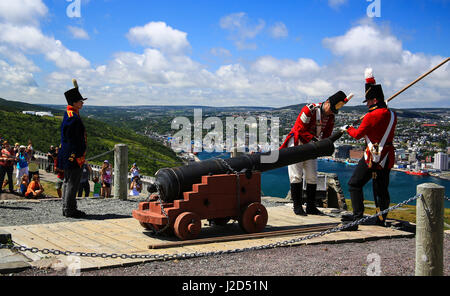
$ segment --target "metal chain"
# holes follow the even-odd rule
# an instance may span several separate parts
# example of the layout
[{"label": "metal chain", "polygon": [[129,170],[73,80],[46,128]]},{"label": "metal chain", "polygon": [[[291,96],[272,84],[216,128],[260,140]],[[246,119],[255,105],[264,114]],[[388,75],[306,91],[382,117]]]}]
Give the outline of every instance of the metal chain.
[{"label": "metal chain", "polygon": [[102,258],[137,259],[171,260],[176,259],[182,259],[229,254],[273,248],[290,245],[306,240],[326,235],[327,234],[341,231],[347,228],[362,224],[368,220],[380,216],[405,205],[423,196],[418,194],[400,203],[373,215],[365,217],[354,222],[333,228],[319,233],[315,233],[302,237],[275,243],[259,246],[227,250],[223,251],[201,252],[174,254],[131,254],[133,255],[125,254],[90,253],[80,252],[64,251],[44,248],[43,250],[35,247],[30,248],[23,245],[1,244],[0,242],[0,249],[9,249],[23,252],[28,251],[34,253],[50,254],[57,255],[74,256],[95,258],[98,257]]}]

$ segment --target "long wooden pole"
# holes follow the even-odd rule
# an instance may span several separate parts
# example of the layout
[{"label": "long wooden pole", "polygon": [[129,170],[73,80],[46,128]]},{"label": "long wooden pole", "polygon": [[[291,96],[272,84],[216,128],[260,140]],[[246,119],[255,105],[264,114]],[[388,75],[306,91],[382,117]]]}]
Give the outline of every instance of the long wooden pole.
[{"label": "long wooden pole", "polygon": [[[406,86],[401,90],[396,93],[387,100],[387,102],[389,102],[399,95],[418,82],[440,67],[446,63],[450,60],[450,56],[449,58],[447,58],[439,64],[424,74],[419,77],[415,80]],[[363,119],[365,115],[363,115],[363,116],[354,122],[353,121],[353,125],[355,125],[359,123]]]}]

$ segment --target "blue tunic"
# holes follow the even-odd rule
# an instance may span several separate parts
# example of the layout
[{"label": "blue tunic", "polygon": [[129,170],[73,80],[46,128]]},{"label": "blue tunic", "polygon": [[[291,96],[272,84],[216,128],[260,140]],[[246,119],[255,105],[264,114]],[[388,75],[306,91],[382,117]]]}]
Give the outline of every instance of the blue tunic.
[{"label": "blue tunic", "polygon": [[[67,169],[80,168],[80,164],[76,160],[77,158],[81,158],[85,156],[86,148],[86,136],[85,127],[82,121],[80,116],[68,106],[68,108],[64,115],[63,121],[61,125],[61,147],[58,154],[58,164],[61,169]],[[72,155],[73,160],[70,159]]]}]

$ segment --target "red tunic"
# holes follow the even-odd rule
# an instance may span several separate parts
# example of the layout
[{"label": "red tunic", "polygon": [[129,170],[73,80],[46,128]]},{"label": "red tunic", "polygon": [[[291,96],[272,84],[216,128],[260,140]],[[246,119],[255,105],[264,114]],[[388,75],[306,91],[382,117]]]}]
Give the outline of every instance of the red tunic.
[{"label": "red tunic", "polygon": [[[318,139],[322,139],[327,138],[331,135],[334,125],[335,118],[334,113],[328,116],[321,112],[320,108],[322,104],[321,103],[317,104],[309,104],[304,106],[298,116],[295,124],[286,138],[284,142],[280,147],[280,149],[288,147],[288,142],[293,136],[295,145],[299,145],[299,141],[304,144],[309,143],[314,137]],[[320,115],[320,122],[318,120]]]},{"label": "red tunic", "polygon": [[[351,127],[347,130],[350,136],[356,139],[360,139],[366,135],[373,144],[380,143],[388,128],[391,118],[391,111],[386,108],[381,108],[375,107],[366,114],[358,129]],[[393,112],[394,118],[393,124],[382,151],[379,159],[383,160],[387,154],[387,158],[384,168],[392,168],[395,162],[395,149],[393,145],[393,141],[395,129],[397,122],[397,116],[395,112]],[[370,157],[366,157],[366,163],[370,166]],[[365,156],[368,156],[368,149],[366,148]]]}]

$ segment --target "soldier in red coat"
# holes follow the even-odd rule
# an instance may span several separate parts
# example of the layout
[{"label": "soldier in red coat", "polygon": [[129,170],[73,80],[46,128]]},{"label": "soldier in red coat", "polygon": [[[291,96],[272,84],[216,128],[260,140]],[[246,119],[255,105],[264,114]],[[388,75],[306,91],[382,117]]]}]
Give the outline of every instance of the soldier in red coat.
[{"label": "soldier in red coat", "polygon": [[[298,117],[294,126],[281,146],[280,149],[309,143],[328,138],[331,134],[334,126],[335,118],[339,108],[345,104],[347,98],[344,92],[339,91],[323,103],[313,104],[309,104],[303,107]],[[307,214],[319,215],[323,214],[316,208],[317,168],[317,159],[313,159],[298,163],[288,166],[288,169],[290,181],[291,197],[293,201],[295,214],[304,216]],[[302,206],[303,186],[302,180],[303,176],[303,170],[305,172],[307,201],[306,214]]]},{"label": "soldier in red coat", "polygon": [[[347,131],[350,136],[356,139],[365,138],[366,144],[364,155],[360,160],[348,184],[354,215],[343,217],[343,222],[354,221],[362,218],[364,213],[363,194],[363,187],[371,179],[373,184],[374,200],[378,211],[383,211],[389,207],[390,199],[388,188],[390,171],[394,164],[395,160],[395,150],[393,144],[394,133],[397,121],[397,117],[396,113],[387,108],[384,98],[382,87],[375,82],[371,69],[366,69],[366,93],[364,103],[366,103],[369,111],[364,117],[358,129],[351,126],[342,127],[342,130]],[[377,225],[385,226],[386,214],[377,218]],[[356,226],[348,230],[357,230],[357,224]]]}]

